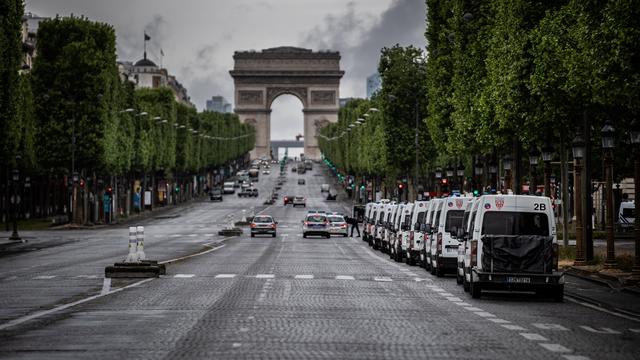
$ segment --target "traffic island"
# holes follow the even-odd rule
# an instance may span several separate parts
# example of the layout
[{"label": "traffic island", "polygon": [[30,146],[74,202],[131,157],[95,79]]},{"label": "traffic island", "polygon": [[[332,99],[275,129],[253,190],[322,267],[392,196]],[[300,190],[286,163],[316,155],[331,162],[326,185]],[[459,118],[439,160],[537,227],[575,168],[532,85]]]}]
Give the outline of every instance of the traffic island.
[{"label": "traffic island", "polygon": [[238,228],[226,228],[218,231],[218,235],[223,236],[239,236],[243,234],[243,233],[242,229]]},{"label": "traffic island", "polygon": [[144,226],[129,227],[129,252],[126,258],[123,262],[119,262],[105,268],[105,278],[151,278],[158,277],[166,274],[166,268],[164,264],[159,264],[154,260],[147,260],[144,251]]}]

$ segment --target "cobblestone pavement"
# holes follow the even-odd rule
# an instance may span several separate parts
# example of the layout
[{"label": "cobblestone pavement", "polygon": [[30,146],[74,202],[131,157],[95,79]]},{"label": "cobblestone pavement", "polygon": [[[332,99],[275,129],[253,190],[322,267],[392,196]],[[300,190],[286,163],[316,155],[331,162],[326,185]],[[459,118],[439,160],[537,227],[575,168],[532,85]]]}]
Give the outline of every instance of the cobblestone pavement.
[{"label": "cobblestone pavement", "polygon": [[[251,237],[247,235],[232,239],[204,254],[170,265],[166,276],[129,285],[88,301],[60,309],[42,299],[31,305],[31,298],[64,298],[56,292],[76,281],[94,281],[102,285],[101,268],[124,254],[126,247],[98,245],[108,235],[112,243],[124,229],[110,229],[76,235],[88,238],[64,245],[2,258],[2,321],[0,325],[0,358],[91,359],[133,358],[138,359],[445,359],[637,359],[640,353],[640,322],[579,304],[568,299],[561,303],[520,294],[498,294],[477,300],[470,298],[452,277],[435,278],[422,269],[390,261],[386,255],[373,251],[359,238],[301,238],[300,221],[308,209],[344,210],[345,204],[323,202],[319,184],[327,180],[315,169],[304,175],[307,185],[297,185],[295,179],[300,175],[291,174],[280,195],[304,195],[308,197],[308,208],[283,207],[281,200],[263,210],[279,221],[278,237]],[[200,204],[162,225],[151,221],[147,226],[156,243],[147,244],[148,253],[162,260],[196,250],[186,241],[194,237],[195,248],[216,238],[207,236],[216,229],[215,219],[254,200],[226,201],[222,205]],[[27,320],[22,316],[33,313],[38,303],[46,303],[51,311]],[[86,284],[70,291],[75,299],[94,294]],[[73,259],[82,255],[97,259],[74,264]],[[72,278],[81,274],[101,275],[95,279]],[[23,278],[34,265],[36,276]],[[260,183],[266,190],[272,183],[262,178]],[[7,320],[22,321],[7,327]],[[171,236],[177,234],[198,234],[194,236]]]}]

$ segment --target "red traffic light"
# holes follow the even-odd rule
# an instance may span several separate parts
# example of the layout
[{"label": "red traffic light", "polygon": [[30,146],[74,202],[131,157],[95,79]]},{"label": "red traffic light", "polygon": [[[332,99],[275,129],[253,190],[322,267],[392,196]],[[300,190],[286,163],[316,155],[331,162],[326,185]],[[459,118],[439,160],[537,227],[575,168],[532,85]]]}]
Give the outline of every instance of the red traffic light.
[{"label": "red traffic light", "polygon": [[403,184],[400,184],[398,185],[399,189],[403,189],[404,185],[403,187]]},{"label": "red traffic light", "polygon": [[80,187],[84,187],[85,183],[83,179],[80,179],[79,184]]},{"label": "red traffic light", "polygon": [[446,178],[444,178],[441,180],[442,184],[446,184],[444,185],[448,184],[448,179]]},{"label": "red traffic light", "polygon": [[106,191],[109,193],[112,193],[112,187],[108,186],[110,187],[107,187]]}]

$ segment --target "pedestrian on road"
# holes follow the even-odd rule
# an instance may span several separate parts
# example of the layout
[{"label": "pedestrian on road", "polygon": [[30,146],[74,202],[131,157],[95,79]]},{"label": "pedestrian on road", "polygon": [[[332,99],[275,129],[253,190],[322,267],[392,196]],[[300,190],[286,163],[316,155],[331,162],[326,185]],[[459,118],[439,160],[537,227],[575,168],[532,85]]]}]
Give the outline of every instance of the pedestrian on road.
[{"label": "pedestrian on road", "polygon": [[356,230],[358,234],[357,237],[360,237],[360,231],[358,226],[358,222],[357,218],[347,216],[345,220],[347,223],[351,225],[351,228],[350,237],[353,237],[354,228]]}]

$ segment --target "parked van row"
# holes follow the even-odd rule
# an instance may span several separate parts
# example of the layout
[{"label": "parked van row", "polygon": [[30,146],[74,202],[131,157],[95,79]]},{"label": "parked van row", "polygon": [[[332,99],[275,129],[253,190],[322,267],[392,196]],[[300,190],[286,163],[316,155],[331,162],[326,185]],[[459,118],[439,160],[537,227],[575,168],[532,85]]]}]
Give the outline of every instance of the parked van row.
[{"label": "parked van row", "polygon": [[387,199],[366,204],[364,220],[363,238],[373,249],[382,251],[395,261],[423,267],[434,276],[455,275],[458,283],[475,298],[479,298],[483,291],[532,291],[544,296],[552,297],[556,301],[562,301],[564,292],[564,274],[558,270],[558,246],[555,221],[550,199],[546,197],[523,195],[483,195],[479,197],[454,196],[410,203],[398,203]]}]

